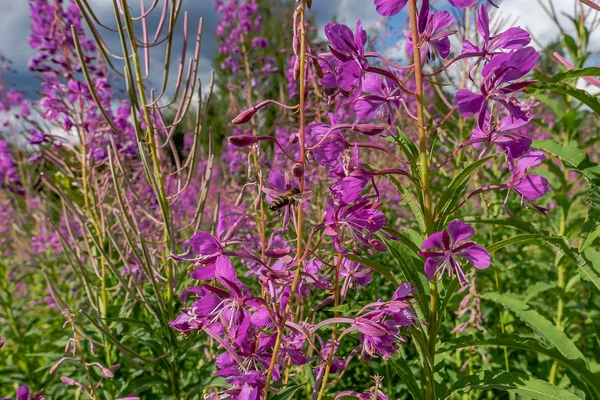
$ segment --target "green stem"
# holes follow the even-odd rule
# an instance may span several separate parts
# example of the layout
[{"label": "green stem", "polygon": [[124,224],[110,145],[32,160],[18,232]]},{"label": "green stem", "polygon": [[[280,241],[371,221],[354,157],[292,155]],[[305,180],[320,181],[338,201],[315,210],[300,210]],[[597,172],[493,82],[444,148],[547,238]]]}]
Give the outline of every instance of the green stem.
[{"label": "green stem", "polygon": [[[433,208],[430,187],[428,165],[427,134],[425,126],[423,91],[423,78],[421,61],[420,36],[418,31],[417,18],[417,9],[416,0],[409,0],[409,13],[413,42],[415,43],[413,56],[415,81],[416,85],[417,117],[419,137],[421,183],[423,190],[423,208],[426,225],[427,234],[433,233],[434,226],[432,212]],[[437,284],[435,281],[430,281],[430,290],[429,330],[428,335],[429,363],[434,366],[435,364],[435,350],[437,342],[437,334],[438,328],[437,324],[438,302],[439,298]],[[433,368],[426,368],[427,375],[426,380],[426,400],[433,400],[435,397],[435,385]]]}]

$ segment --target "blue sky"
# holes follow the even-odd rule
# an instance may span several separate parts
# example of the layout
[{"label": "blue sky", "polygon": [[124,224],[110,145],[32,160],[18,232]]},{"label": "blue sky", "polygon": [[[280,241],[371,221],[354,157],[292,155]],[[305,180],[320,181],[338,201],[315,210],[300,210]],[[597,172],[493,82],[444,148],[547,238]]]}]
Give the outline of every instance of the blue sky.
[{"label": "blue sky", "polygon": [[[27,0],[0,0],[0,53],[14,61],[14,66],[20,73],[9,77],[20,89],[26,90],[38,87],[38,80],[26,70],[27,61],[34,54],[28,44],[29,26],[29,8]],[[375,10],[372,0],[314,0],[312,12],[316,14],[316,22],[322,35],[322,27],[335,16],[338,22],[344,23],[354,28],[358,18],[367,29],[379,26],[382,20]],[[510,21],[531,31],[536,39],[545,44],[557,37],[559,31],[542,12],[536,0],[503,0],[496,17]],[[210,60],[216,51],[214,32],[220,16],[214,12],[214,0],[184,0],[183,9],[189,13],[190,22],[196,21],[201,17],[205,18],[200,67],[200,76],[206,84],[212,68]],[[112,0],[89,0],[100,19],[109,23],[113,22],[112,7]],[[572,13],[574,0],[553,0],[558,12]],[[388,23],[402,31],[406,21],[406,14],[402,13],[391,18]],[[402,52],[403,36],[401,33],[394,38],[389,38],[385,45],[389,49],[397,45],[398,53]],[[444,0],[431,1],[439,9],[448,9],[448,3]],[[600,49],[600,31],[590,42],[594,46]],[[162,72],[156,68],[152,75],[159,84]],[[158,51],[154,60],[157,65],[161,65],[162,51]],[[108,42],[115,47],[119,46],[118,40],[114,36]],[[567,16],[561,14],[561,19],[567,27]],[[151,4],[151,0],[145,0],[145,4]],[[525,4],[528,12],[523,13]],[[195,31],[193,22],[191,31]]]}]

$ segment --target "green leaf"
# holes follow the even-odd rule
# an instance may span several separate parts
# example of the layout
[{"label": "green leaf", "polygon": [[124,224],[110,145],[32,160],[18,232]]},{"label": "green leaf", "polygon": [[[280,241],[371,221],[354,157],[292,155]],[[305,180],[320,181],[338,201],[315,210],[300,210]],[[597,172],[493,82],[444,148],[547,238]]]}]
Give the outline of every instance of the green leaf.
[{"label": "green leaf", "polygon": [[528,287],[523,296],[524,302],[528,303],[532,299],[545,291],[550,290],[556,287],[555,283],[553,284],[545,282],[537,281],[533,285]]},{"label": "green leaf", "polygon": [[577,58],[578,48],[577,43],[574,38],[569,35],[565,33],[563,33],[563,42],[573,58]]},{"label": "green leaf", "polygon": [[493,244],[487,247],[488,252],[492,253],[504,247],[509,245],[541,239],[544,240],[562,240],[562,237],[558,236],[550,236],[543,234],[537,234],[526,234],[514,236],[500,241]]},{"label": "green leaf", "polygon": [[558,158],[564,163],[566,167],[579,173],[588,179],[592,183],[596,185],[600,185],[600,166],[597,164],[591,161],[587,153],[577,147],[573,144],[566,146],[554,140],[549,139],[547,140],[534,140],[531,147],[539,149]]},{"label": "green leaf", "polygon": [[582,226],[578,251],[581,253],[587,249],[600,235],[600,191],[598,187],[592,184],[592,189],[589,194],[589,209],[587,217]]},{"label": "green leaf", "polygon": [[296,393],[296,392],[302,388],[303,384],[299,384],[297,385],[291,386],[286,389],[282,391],[281,391],[274,396],[273,395],[272,400],[291,400]]},{"label": "green leaf", "polygon": [[539,400],[580,400],[580,398],[573,393],[531,376],[515,372],[493,371],[486,371],[477,375],[472,375],[461,379],[452,386],[448,395],[458,391],[472,390],[476,389],[485,390],[494,389],[506,391]]},{"label": "green leaf", "polygon": [[567,336],[564,332],[559,329],[550,321],[536,311],[532,309],[524,302],[515,296],[510,294],[502,294],[495,292],[483,294],[482,298],[488,299],[500,304],[517,315],[522,320],[535,330],[550,343],[553,345],[566,357],[573,360],[586,360],[581,352]]},{"label": "green leaf", "polygon": [[391,141],[390,138],[397,144],[400,150],[408,160],[414,175],[418,170],[419,149],[415,143],[399,128],[397,130],[397,136],[392,135],[385,140]]},{"label": "green leaf", "polygon": [[594,240],[600,236],[600,165],[591,161],[587,153],[573,145],[565,146],[554,140],[542,140],[538,141],[534,141],[533,147],[540,149],[559,158],[566,167],[582,175],[591,183],[591,189],[589,195],[589,209],[587,217],[582,227],[578,251],[582,252],[592,244]]},{"label": "green leaf", "polygon": [[595,394],[595,398],[600,399],[600,375],[591,371],[583,360],[573,360],[566,357],[554,348],[549,348],[543,345],[536,338],[513,334],[501,334],[496,336],[488,334],[479,335],[463,336],[445,342],[442,347],[438,349],[438,353],[449,352],[472,346],[499,346],[528,351],[544,355],[560,363],[568,370],[574,371],[583,379],[586,384]]},{"label": "green leaf", "polygon": [[559,82],[565,80],[583,77],[594,76],[600,76],[600,67],[588,67],[586,68],[576,69],[572,69],[565,72],[559,73],[552,77],[551,82]]},{"label": "green leaf", "polygon": [[528,87],[533,89],[550,91],[569,95],[575,98],[585,104],[598,114],[600,114],[600,101],[598,98],[584,90],[578,89],[568,84],[557,82],[536,82]]},{"label": "green leaf", "polygon": [[416,380],[413,372],[410,368],[408,364],[403,358],[398,355],[396,355],[389,361],[393,368],[396,373],[400,379],[400,381],[406,385],[409,392],[413,397],[414,399],[419,400],[424,398],[423,393],[419,385]]},{"label": "green leaf", "polygon": [[457,201],[466,187],[469,178],[475,171],[489,160],[496,156],[496,154],[494,154],[481,159],[480,159],[465,167],[451,182],[448,187],[440,197],[437,203],[435,215],[436,215],[436,219],[441,218],[440,223],[443,225],[444,216],[451,211],[453,207],[457,204]]},{"label": "green leaf", "polygon": [[600,267],[596,266],[585,257],[570,246],[566,238],[549,235],[548,233],[538,230],[530,223],[503,217],[462,217],[463,221],[469,223],[478,223],[502,226],[512,227],[519,230],[530,233],[537,234],[544,233],[542,239],[547,242],[560,249],[566,257],[574,263],[579,269],[582,274],[600,290]]},{"label": "green leaf", "polygon": [[425,218],[421,207],[418,201],[411,192],[404,187],[396,178],[391,175],[385,175],[386,179],[388,179],[399,191],[411,210],[417,222],[422,233],[427,232]]},{"label": "green leaf", "polygon": [[387,246],[391,254],[395,259],[400,270],[399,274],[403,282],[408,283],[413,283],[417,290],[414,294],[417,300],[415,310],[419,318],[424,319],[429,306],[429,289],[427,277],[425,276],[423,267],[424,263],[422,259],[415,256],[413,252],[407,251],[409,248],[401,243],[389,240],[385,240]]}]

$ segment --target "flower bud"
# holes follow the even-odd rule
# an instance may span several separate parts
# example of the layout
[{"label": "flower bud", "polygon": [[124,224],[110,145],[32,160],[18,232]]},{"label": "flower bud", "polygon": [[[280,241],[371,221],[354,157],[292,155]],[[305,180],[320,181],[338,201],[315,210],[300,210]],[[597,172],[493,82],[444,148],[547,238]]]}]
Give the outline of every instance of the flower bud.
[{"label": "flower bud", "polygon": [[295,177],[299,178],[303,176],[305,171],[305,170],[303,165],[299,163],[295,163],[292,168],[292,172]]},{"label": "flower bud", "polygon": [[352,127],[353,130],[362,134],[373,136],[379,134],[385,130],[385,127],[380,125],[368,124],[354,124]]},{"label": "flower bud", "polygon": [[239,147],[247,147],[255,144],[259,142],[259,138],[254,136],[248,135],[238,135],[236,136],[232,136],[228,138],[229,142],[233,145]]},{"label": "flower bud", "polygon": [[289,141],[291,144],[295,144],[298,143],[299,139],[299,137],[297,133],[292,133],[291,135],[290,133]]},{"label": "flower bud", "polygon": [[258,110],[256,107],[253,107],[244,111],[243,111],[230,122],[233,124],[243,124],[248,122],[255,115]]}]

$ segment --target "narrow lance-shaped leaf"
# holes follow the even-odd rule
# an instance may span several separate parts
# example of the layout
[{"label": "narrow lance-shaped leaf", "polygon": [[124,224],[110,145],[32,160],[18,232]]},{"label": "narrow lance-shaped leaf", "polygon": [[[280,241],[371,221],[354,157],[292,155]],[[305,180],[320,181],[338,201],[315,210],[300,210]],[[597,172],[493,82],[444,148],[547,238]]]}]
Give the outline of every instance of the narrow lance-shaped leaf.
[{"label": "narrow lance-shaped leaf", "polygon": [[584,356],[571,340],[567,336],[564,332],[559,329],[550,321],[536,311],[532,309],[524,302],[511,294],[502,294],[493,292],[491,293],[483,294],[482,297],[500,304],[517,315],[522,320],[539,333],[543,337],[554,346],[566,357],[573,360],[585,360]]},{"label": "narrow lance-shaped leaf", "polygon": [[479,389],[484,390],[494,389],[501,390],[527,397],[539,400],[580,400],[580,398],[573,393],[569,391],[562,389],[547,382],[524,374],[512,372],[487,371],[476,375],[471,375],[456,382],[451,388],[448,396],[455,392],[460,391]]}]

